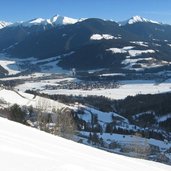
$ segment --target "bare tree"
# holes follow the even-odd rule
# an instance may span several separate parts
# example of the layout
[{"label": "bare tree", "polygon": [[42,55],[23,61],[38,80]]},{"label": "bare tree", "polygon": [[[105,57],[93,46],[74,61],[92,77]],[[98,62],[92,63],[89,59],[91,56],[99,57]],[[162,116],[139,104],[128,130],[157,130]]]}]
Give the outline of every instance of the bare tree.
[{"label": "bare tree", "polygon": [[59,111],[59,109],[56,111],[57,117],[56,123],[54,131],[54,135],[55,134],[68,139],[72,139],[74,134],[75,134],[76,130],[76,123],[75,123],[73,114],[71,109],[67,108],[63,108],[61,109]]},{"label": "bare tree", "polygon": [[49,130],[47,126],[49,116],[48,115],[47,108],[48,110],[48,104],[47,100],[44,99],[40,99],[37,103],[36,107],[37,119],[37,127],[41,130],[48,132],[49,132]]},{"label": "bare tree", "polygon": [[134,144],[132,148],[132,149],[136,154],[137,156],[135,157],[142,158],[146,159],[150,153],[151,149],[150,151],[150,145],[148,143],[146,137],[143,141],[142,135],[139,133],[135,133],[135,134],[134,138],[135,136]]}]

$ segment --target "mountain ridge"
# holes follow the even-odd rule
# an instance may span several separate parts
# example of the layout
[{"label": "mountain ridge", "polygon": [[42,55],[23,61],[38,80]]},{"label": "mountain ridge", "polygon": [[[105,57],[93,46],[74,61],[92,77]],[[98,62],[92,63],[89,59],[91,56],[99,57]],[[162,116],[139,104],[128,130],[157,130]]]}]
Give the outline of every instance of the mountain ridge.
[{"label": "mountain ridge", "polygon": [[12,24],[11,22],[0,21],[0,29],[2,29]]},{"label": "mountain ridge", "polygon": [[[56,56],[62,56],[58,63],[62,68],[69,69],[74,68],[82,70],[105,68],[118,70],[131,71],[140,71],[164,67],[170,67],[171,57],[170,59],[171,51],[170,45],[171,43],[171,26],[157,23],[143,18],[137,17],[134,18],[136,22],[132,22],[132,24],[128,24],[121,26],[116,22],[108,20],[93,18],[77,20],[57,15],[48,20],[45,20],[41,18],[31,20],[24,24],[29,27],[23,27],[24,23],[15,27],[6,27],[0,30],[0,53],[6,54],[11,57],[24,58],[34,57],[38,59],[44,59]],[[75,52],[67,56],[63,55],[71,52]]]},{"label": "mountain ridge", "polygon": [[134,16],[127,20],[123,21],[119,21],[118,23],[122,26],[128,24],[134,24],[140,22],[145,22],[157,24],[162,24],[156,21],[150,20],[137,15],[135,16]]},{"label": "mountain ridge", "polygon": [[[12,26],[16,26],[21,25],[26,27],[30,27],[34,25],[38,25],[42,24],[47,25],[47,24],[54,25],[61,25],[74,24],[78,22],[85,20],[90,18],[82,18],[78,19],[72,18],[66,16],[62,16],[58,14],[57,14],[52,17],[48,19],[41,18],[34,18],[27,21],[18,21],[13,23],[11,22],[0,21],[0,29],[1,29],[10,25]],[[134,24],[138,22],[147,22],[157,24],[162,24],[161,22],[155,21],[148,19],[145,18],[137,15],[135,15],[126,20],[116,22],[121,25],[131,24]],[[106,21],[108,21],[107,19]],[[114,21],[113,19],[112,21]],[[168,23],[167,25],[169,25]]]}]

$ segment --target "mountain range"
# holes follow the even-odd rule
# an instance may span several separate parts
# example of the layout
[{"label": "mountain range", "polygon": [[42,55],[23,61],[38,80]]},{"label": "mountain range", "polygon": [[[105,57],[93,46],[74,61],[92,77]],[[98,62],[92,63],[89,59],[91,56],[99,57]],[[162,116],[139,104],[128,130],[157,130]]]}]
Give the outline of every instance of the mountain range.
[{"label": "mountain range", "polygon": [[135,16],[125,21],[120,22],[116,22],[109,20],[103,20],[98,18],[76,19],[56,15],[50,19],[37,18],[32,20],[14,23],[4,22],[0,22],[0,52],[11,58],[23,58],[34,57],[38,59],[44,59],[57,56],[60,56],[59,66],[66,69],[75,68],[78,70],[84,70],[105,68],[114,70],[115,71],[142,71],[151,69],[152,70],[161,69],[170,67],[171,57],[171,25],[161,23],[143,18],[139,16]]}]

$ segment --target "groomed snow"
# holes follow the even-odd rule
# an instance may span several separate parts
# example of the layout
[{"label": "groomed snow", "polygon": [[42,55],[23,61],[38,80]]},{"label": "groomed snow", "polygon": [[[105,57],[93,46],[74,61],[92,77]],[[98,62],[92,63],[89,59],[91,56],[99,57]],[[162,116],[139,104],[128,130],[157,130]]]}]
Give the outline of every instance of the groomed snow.
[{"label": "groomed snow", "polygon": [[116,170],[123,171],[131,171],[135,170],[140,171],[144,171],[148,170],[153,171],[170,171],[171,167],[166,165],[149,161],[121,156],[121,155],[114,154],[103,151],[90,147],[73,142],[68,140],[42,132],[33,128],[30,128],[25,126],[8,120],[0,117],[0,159],[1,163],[0,168],[4,171],[58,171],[56,170],[63,171],[112,171]]}]

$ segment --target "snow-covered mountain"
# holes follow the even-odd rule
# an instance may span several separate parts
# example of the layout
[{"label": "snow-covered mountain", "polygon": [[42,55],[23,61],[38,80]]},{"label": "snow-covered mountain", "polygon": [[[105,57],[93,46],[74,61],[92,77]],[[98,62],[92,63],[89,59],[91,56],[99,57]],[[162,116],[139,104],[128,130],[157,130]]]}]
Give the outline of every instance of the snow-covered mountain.
[{"label": "snow-covered mountain", "polygon": [[2,21],[0,21],[0,29],[4,28],[12,24],[13,23]]},{"label": "snow-covered mountain", "polygon": [[[74,24],[82,21],[86,19],[76,19],[64,16],[56,15],[55,15],[51,18],[47,19],[41,18],[37,18],[27,21],[21,21],[13,23],[8,22],[0,21],[0,29],[1,29],[5,27],[10,25],[13,26],[18,26],[20,25],[26,27],[30,27],[36,25],[51,25],[55,26],[62,25]],[[147,19],[140,16],[134,16],[129,19],[124,21],[117,22],[121,25],[132,24],[140,22],[146,22],[151,23],[160,24],[159,22]]]},{"label": "snow-covered mountain", "polygon": [[83,145],[58,137],[54,136],[32,128],[27,127],[23,125],[10,121],[6,119],[0,118],[0,140],[1,144],[0,149],[0,157],[1,163],[0,168],[4,171],[21,171],[40,170],[45,171],[49,170],[54,171],[58,170],[62,171],[66,170],[93,171],[111,171],[115,170],[126,171],[124,170],[130,171],[134,170],[141,171],[147,170],[156,171],[170,171],[171,167],[163,164],[137,159],[122,156],[106,152],[90,147]]},{"label": "snow-covered mountain", "polygon": [[58,15],[53,16],[50,20],[51,24],[56,25],[61,25],[74,24],[79,21],[78,19],[68,18],[70,17],[65,17]]},{"label": "snow-covered mountain", "polygon": [[17,25],[21,25],[25,27],[30,27],[36,25],[44,25],[51,24],[50,21],[42,18],[36,18],[28,21],[15,23],[14,26]]},{"label": "snow-covered mountain", "polygon": [[157,24],[161,24],[159,22],[147,19],[140,16],[134,16],[129,19],[124,21],[118,22],[119,24],[123,26],[124,25],[128,24],[132,24],[141,22],[152,23]]},{"label": "snow-covered mountain", "polygon": [[49,25],[56,26],[61,25],[74,24],[79,21],[80,21],[80,20],[67,17],[58,15],[57,15],[53,16],[53,17],[49,19],[37,18],[27,21],[21,22],[17,22],[10,26],[16,26],[20,25],[25,27],[29,27],[37,25],[37,26],[40,25]]},{"label": "snow-covered mountain", "polygon": [[[26,58],[34,57],[40,59],[45,59],[57,56],[61,56],[61,59],[58,64],[64,69],[75,68],[78,70],[83,69],[87,70],[89,69],[112,68],[118,68],[117,72],[122,72],[119,70],[143,71],[149,69],[153,70],[158,67],[168,67],[171,63],[170,55],[171,53],[170,49],[171,39],[171,26],[152,21],[138,16],[133,17],[125,22],[126,25],[120,27],[119,24],[113,21],[109,21],[96,18],[92,18],[80,20],[57,15],[49,19],[39,18],[17,24],[21,27],[7,27],[0,31],[0,53],[7,54],[13,57]],[[68,57],[62,55],[67,54],[71,52],[76,52]],[[16,23],[11,26],[17,25]]]}]

